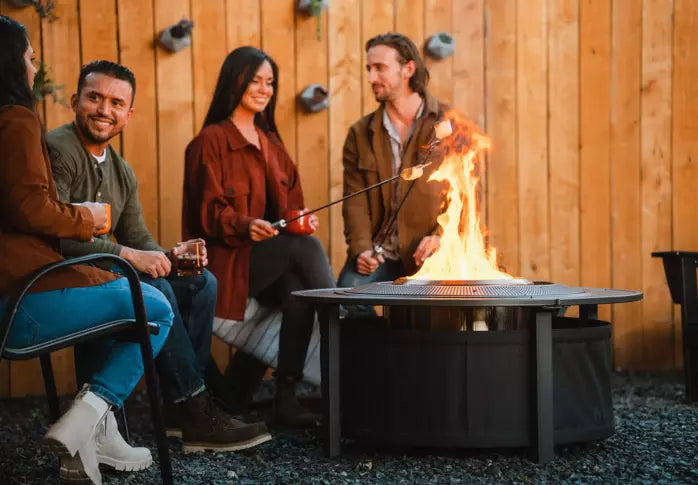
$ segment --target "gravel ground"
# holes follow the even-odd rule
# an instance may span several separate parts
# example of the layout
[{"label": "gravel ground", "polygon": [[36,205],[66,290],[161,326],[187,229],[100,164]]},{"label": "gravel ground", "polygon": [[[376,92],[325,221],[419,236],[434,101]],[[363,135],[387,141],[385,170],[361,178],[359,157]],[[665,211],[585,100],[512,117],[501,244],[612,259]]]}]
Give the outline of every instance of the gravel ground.
[{"label": "gravel ground", "polygon": [[[182,455],[176,440],[171,441],[175,481],[179,484],[350,484],[436,483],[440,484],[545,483],[698,484],[698,406],[686,404],[681,376],[676,374],[633,375],[619,374],[614,377],[614,403],[617,433],[607,440],[583,445],[559,447],[554,462],[540,466],[528,461],[523,450],[399,450],[346,444],[341,459],[330,459],[323,457],[321,440],[312,432],[275,432],[273,441],[238,453]],[[57,484],[57,459],[40,448],[39,443],[47,424],[44,401],[39,398],[0,400],[0,484]],[[148,410],[144,393],[138,392],[128,403],[129,422],[135,442],[154,447],[148,422]],[[154,465],[148,470],[135,473],[103,473],[105,484],[159,484],[159,469]]]}]

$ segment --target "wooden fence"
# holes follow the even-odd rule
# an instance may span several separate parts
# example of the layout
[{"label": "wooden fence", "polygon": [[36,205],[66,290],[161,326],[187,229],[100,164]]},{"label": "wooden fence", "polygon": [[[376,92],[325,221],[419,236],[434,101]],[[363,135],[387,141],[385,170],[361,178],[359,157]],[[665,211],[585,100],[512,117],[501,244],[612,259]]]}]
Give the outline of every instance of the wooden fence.
[{"label": "wooden fence", "polygon": [[[376,106],[365,77],[363,44],[374,34],[394,30],[407,34],[419,45],[437,31],[448,31],[455,36],[456,55],[440,61],[428,61],[432,77],[431,91],[476,121],[492,138],[483,201],[490,242],[497,248],[508,271],[521,276],[572,284],[641,289],[646,293],[643,302],[602,309],[601,315],[614,323],[615,366],[636,369],[670,369],[681,365],[680,327],[666,287],[661,262],[650,258],[651,250],[698,249],[698,227],[692,219],[698,214],[698,1],[679,0],[330,0],[330,8],[318,20],[296,13],[293,0],[56,0],[57,21],[40,20],[32,9],[17,9],[0,0],[0,12],[22,21],[29,30],[32,44],[67,97],[74,92],[80,64],[99,58],[116,60],[130,67],[137,75],[136,113],[117,144],[139,178],[146,223],[165,246],[172,246],[180,237],[180,206],[184,148],[201,126],[223,58],[232,49],[243,44],[259,46],[275,58],[281,70],[277,118],[284,141],[299,166],[308,207],[334,199],[342,193],[341,151],[348,126]],[[0,364],[0,396],[42,392],[38,362]],[[337,271],[345,255],[340,208],[322,213],[319,234]],[[185,17],[195,21],[192,47],[174,54],[153,45],[158,32]],[[297,107],[296,94],[311,82],[328,86],[331,96],[329,110],[307,115]],[[75,389],[71,351],[56,353],[54,360],[61,392]],[[72,111],[49,101],[40,108],[48,130],[71,120]]]}]

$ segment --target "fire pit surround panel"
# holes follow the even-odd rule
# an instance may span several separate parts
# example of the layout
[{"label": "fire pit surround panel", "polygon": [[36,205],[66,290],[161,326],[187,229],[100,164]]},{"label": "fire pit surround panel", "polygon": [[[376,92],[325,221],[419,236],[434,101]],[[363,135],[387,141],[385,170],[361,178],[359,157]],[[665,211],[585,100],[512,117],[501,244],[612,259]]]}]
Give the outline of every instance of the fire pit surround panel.
[{"label": "fire pit surround panel", "polygon": [[[322,332],[322,378],[327,450],[330,455],[340,454],[340,437],[404,446],[530,447],[535,461],[546,462],[553,458],[553,445],[606,438],[613,433],[613,414],[610,395],[611,351],[610,324],[597,320],[597,305],[641,300],[642,292],[611,289],[574,287],[553,283],[514,278],[498,280],[401,280],[373,283],[355,288],[296,291],[295,296],[323,305]],[[377,321],[339,320],[339,305],[383,305],[385,315]],[[559,318],[560,308],[579,305],[579,318]]]}]

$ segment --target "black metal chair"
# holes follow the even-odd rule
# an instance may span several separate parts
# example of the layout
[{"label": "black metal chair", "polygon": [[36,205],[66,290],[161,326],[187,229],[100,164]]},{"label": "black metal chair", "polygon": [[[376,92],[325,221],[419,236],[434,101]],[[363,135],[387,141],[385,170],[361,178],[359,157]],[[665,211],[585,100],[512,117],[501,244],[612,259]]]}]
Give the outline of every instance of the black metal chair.
[{"label": "black metal chair", "polygon": [[653,252],[652,257],[662,257],[666,277],[673,302],[681,306],[683,349],[686,395],[689,402],[698,402],[698,295],[697,282],[698,252],[680,251],[669,251],[667,252]]},{"label": "black metal chair", "polygon": [[[108,337],[121,339],[139,343],[141,349],[158,453],[162,482],[166,485],[173,485],[171,465],[160,404],[160,399],[150,339],[150,334],[158,334],[159,325],[148,322],[139,280],[136,270],[125,260],[113,254],[94,254],[49,264],[38,269],[27,277],[22,288],[8,298],[6,310],[0,323],[0,359],[23,360],[39,357],[40,361],[51,418],[54,422],[59,417],[58,399],[50,356],[51,352],[91,340]],[[46,274],[63,267],[94,262],[98,260],[109,260],[121,269],[129,282],[134,310],[135,319],[113,321],[66,335],[43,343],[23,348],[6,348],[7,339],[21,301],[35,283]]]}]

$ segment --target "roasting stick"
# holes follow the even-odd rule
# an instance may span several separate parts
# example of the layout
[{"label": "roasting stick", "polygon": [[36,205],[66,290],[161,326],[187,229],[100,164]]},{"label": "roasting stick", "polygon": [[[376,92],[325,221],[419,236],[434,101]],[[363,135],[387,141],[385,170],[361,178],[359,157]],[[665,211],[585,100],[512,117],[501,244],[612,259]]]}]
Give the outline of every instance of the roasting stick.
[{"label": "roasting stick", "polygon": [[404,169],[397,175],[355,192],[335,201],[334,201],[292,218],[288,220],[282,219],[273,223],[272,226],[274,229],[283,228],[289,223],[298,219],[326,208],[360,194],[368,191],[399,178],[402,178],[406,180],[412,180],[412,183],[423,174],[423,168],[429,165],[432,162],[428,162],[420,165],[418,165]]}]

